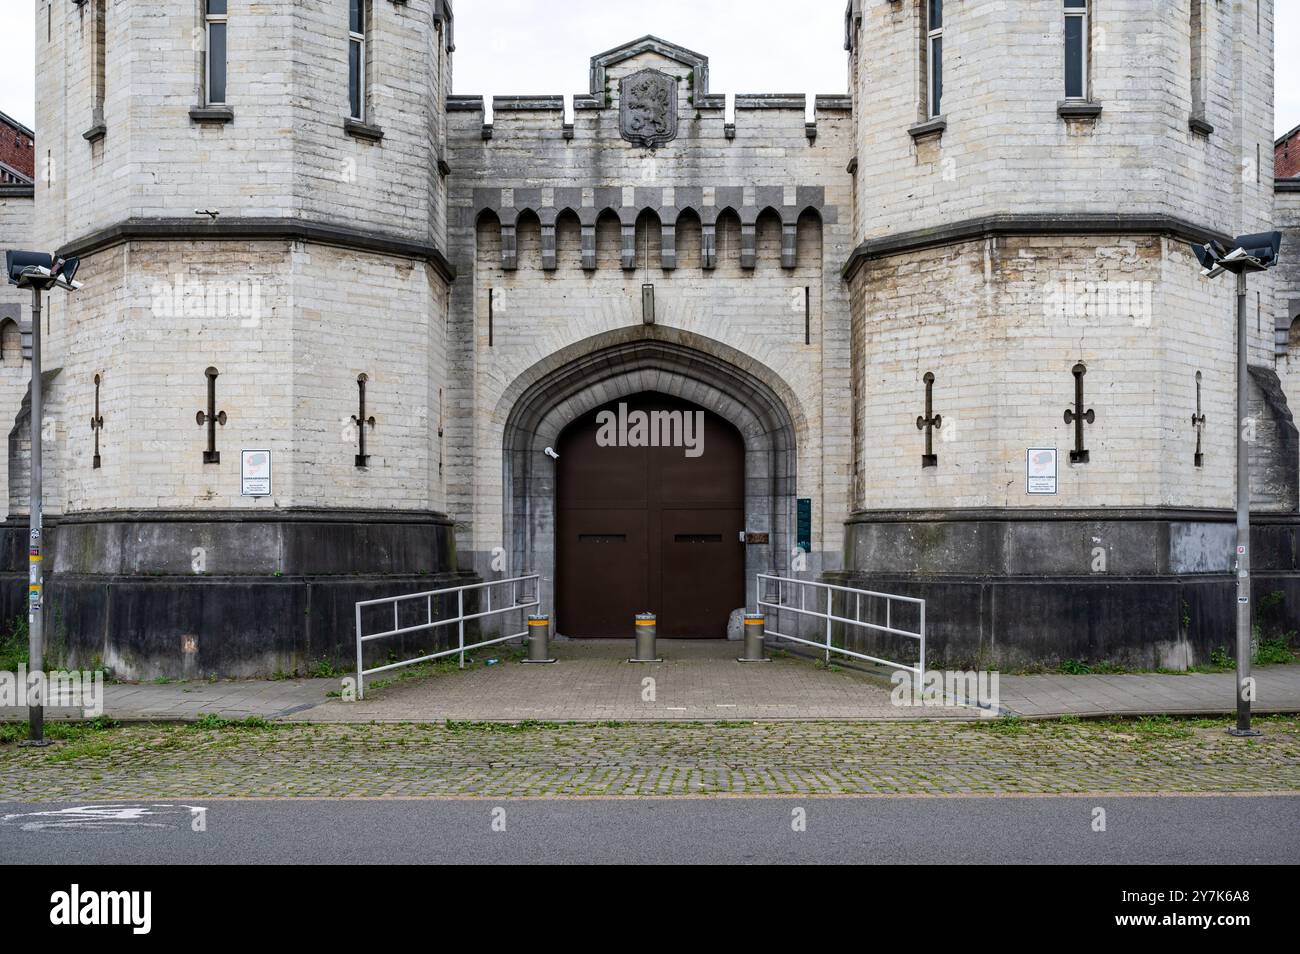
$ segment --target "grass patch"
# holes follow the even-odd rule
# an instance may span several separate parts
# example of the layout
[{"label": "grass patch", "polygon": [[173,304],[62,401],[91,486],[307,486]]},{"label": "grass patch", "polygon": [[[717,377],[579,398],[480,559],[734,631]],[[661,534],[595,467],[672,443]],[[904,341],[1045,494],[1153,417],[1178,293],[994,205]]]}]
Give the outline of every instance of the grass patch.
[{"label": "grass patch", "polygon": [[[445,724],[446,731],[459,734],[466,733],[515,734],[542,731],[552,731],[574,725],[574,723],[567,723],[538,720],[524,720],[512,723],[475,721],[462,721],[448,720]],[[599,723],[607,727],[616,727],[624,724],[618,722]]]},{"label": "grass patch", "polygon": [[315,678],[340,678],[345,674],[345,670],[340,669],[327,659],[321,658],[309,671],[309,676]]},{"label": "grass patch", "polygon": [[[454,654],[443,658],[416,664],[393,671],[393,675],[387,678],[376,680],[367,680],[365,688],[368,698],[370,693],[407,681],[437,675],[448,674],[462,671],[459,666],[458,656]],[[495,657],[489,656],[485,658],[523,658],[527,650],[518,646],[518,657],[513,656],[512,643],[499,644],[503,655]],[[465,672],[482,665],[482,661],[467,652],[465,659]],[[397,662],[401,660],[390,655],[388,663]]]},{"label": "grass patch", "polygon": [[1018,736],[1026,734],[1032,730],[1031,723],[1020,718],[1008,716],[1002,716],[995,719],[982,720],[963,724],[966,728],[1001,736]]},{"label": "grass patch", "polygon": [[[45,734],[48,739],[55,741],[75,741],[91,735],[120,727],[121,724],[111,719],[100,717],[95,719],[80,721],[46,721],[45,726]],[[29,722],[0,722],[0,744],[10,744],[26,740],[29,734]]]},{"label": "grass patch", "polygon": [[1113,724],[1121,727],[1125,731],[1130,731],[1144,739],[1157,738],[1191,738],[1194,734],[1193,728],[1187,725],[1185,720],[1178,720],[1166,715],[1156,715],[1127,720],[1107,720],[1107,724]]},{"label": "grass patch", "polygon": [[29,644],[28,623],[25,616],[18,616],[10,620],[8,624],[0,633],[0,670],[14,672],[20,664],[24,665],[29,662]]},{"label": "grass patch", "polygon": [[279,729],[280,725],[258,716],[251,716],[238,720],[221,717],[214,714],[206,714],[196,721],[187,724],[188,728],[201,731],[212,731],[233,730],[256,731]]},{"label": "grass patch", "polygon": [[1132,671],[1125,667],[1108,661],[1100,661],[1091,663],[1068,659],[1063,661],[1057,671],[1065,674],[1078,675],[1094,674],[1103,675],[1125,674]]},{"label": "grass patch", "polygon": [[1295,663],[1295,655],[1290,647],[1290,637],[1295,634],[1287,634],[1286,636],[1266,640],[1262,639],[1258,641],[1254,659],[1255,663],[1260,665],[1283,664]]}]

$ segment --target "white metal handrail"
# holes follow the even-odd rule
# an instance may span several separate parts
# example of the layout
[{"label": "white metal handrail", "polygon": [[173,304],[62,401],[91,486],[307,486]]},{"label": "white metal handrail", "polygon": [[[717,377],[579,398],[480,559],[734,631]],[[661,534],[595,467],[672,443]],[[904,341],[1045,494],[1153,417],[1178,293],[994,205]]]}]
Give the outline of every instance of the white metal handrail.
[{"label": "white metal handrail", "polygon": [[[539,575],[524,576],[398,596],[361,601],[355,604],[357,681],[357,699],[363,699],[365,676],[456,654],[460,655],[460,667],[464,668],[464,655],[466,651],[507,641],[528,635],[526,613],[523,631],[465,644],[465,622],[540,607]],[[363,644],[370,641],[415,632],[428,631],[454,624],[458,627],[457,647],[367,669],[363,667]],[[362,609],[386,604],[393,605],[393,624],[391,629],[367,634],[362,633]],[[426,622],[403,626],[399,622],[401,604],[425,600]],[[456,616],[434,620],[434,603],[452,595],[456,596]],[[478,590],[486,591],[486,608],[474,613],[465,613],[465,593]],[[510,586],[508,604],[492,608],[492,587]]]},{"label": "white metal handrail", "polygon": [[[813,581],[757,574],[756,602],[757,610],[767,616],[767,610],[773,611],[779,624],[779,613],[788,612],[825,621],[823,642],[781,632],[764,623],[764,633],[773,637],[824,649],[828,662],[832,652],[912,672],[921,677],[925,671],[925,649],[926,605],[923,599]],[[837,623],[918,640],[918,661],[915,666],[849,650],[832,644],[832,628]],[[919,625],[915,631],[894,626],[893,601],[919,607]],[[862,600],[863,596],[885,599],[885,620],[883,624],[870,622],[862,618]],[[835,615],[833,608],[834,595],[838,592],[855,597],[853,617]],[[791,600],[784,599],[783,587],[793,587],[798,594],[797,605]],[[764,583],[775,584],[775,603],[766,598]],[[813,607],[809,608],[806,596],[811,589],[815,597]],[[824,601],[818,591],[825,593]],[[848,597],[844,601],[847,609]]]}]

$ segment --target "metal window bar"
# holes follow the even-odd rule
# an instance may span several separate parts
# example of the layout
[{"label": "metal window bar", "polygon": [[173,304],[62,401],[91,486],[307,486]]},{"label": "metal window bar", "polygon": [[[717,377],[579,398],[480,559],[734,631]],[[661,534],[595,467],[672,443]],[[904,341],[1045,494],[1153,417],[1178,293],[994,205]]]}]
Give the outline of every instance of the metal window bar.
[{"label": "metal window bar", "polygon": [[[922,599],[812,581],[758,574],[756,590],[757,610],[767,618],[764,631],[765,635],[822,649],[828,662],[831,652],[912,672],[919,676],[925,673],[926,600]],[[918,662],[914,665],[862,653],[832,644],[833,628],[836,623],[899,636],[916,640],[918,644]],[[784,612],[824,622],[824,639],[819,641],[780,631],[772,627],[782,624],[780,615]],[[893,624],[892,606],[894,602],[916,605],[920,613],[917,630],[902,629]],[[862,596],[885,599],[885,624],[873,623],[862,618]],[[854,596],[854,616],[835,614],[835,593],[842,593],[843,613],[849,613],[849,596]],[[814,596],[813,603],[817,606],[819,591],[825,591],[824,609],[810,609],[805,597],[810,590]],[[798,596],[787,592],[787,587],[793,587]]]},{"label": "metal window bar", "polygon": [[[357,698],[364,699],[364,677],[371,675],[452,655],[459,655],[459,665],[464,668],[464,652],[528,636],[527,621],[528,612],[524,612],[523,629],[519,632],[467,644],[465,640],[465,624],[469,621],[540,607],[539,574],[503,579],[400,596],[361,601],[355,603]],[[368,669],[363,667],[363,646],[367,642],[388,637],[433,630],[450,625],[457,625],[456,647]],[[391,603],[393,610],[392,629],[364,634],[362,616],[365,609]],[[424,622],[403,626],[399,623],[401,606],[424,600],[426,612]],[[486,591],[486,608],[474,613],[465,613],[465,594],[471,591]],[[456,615],[442,619],[434,619],[434,603],[453,596],[456,603]],[[509,603],[493,608],[492,587],[509,587]]]}]

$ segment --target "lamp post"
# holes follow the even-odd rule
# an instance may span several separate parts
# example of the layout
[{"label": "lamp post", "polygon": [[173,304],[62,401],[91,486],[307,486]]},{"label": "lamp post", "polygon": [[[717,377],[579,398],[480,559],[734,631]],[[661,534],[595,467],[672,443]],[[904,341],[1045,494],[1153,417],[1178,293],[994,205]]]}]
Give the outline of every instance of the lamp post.
[{"label": "lamp post", "polygon": [[[9,282],[21,288],[30,288],[33,294],[32,325],[31,432],[31,453],[28,609],[29,633],[29,674],[43,673],[43,534],[42,457],[43,405],[41,359],[41,327],[42,293],[57,286],[72,291],[82,286],[73,280],[80,261],[76,258],[64,259],[40,252],[6,251],[6,271]],[[29,707],[29,745],[45,745],[44,731],[43,678],[38,677],[36,699]]]},{"label": "lamp post", "polygon": [[1213,278],[1225,272],[1236,274],[1237,309],[1236,320],[1236,621],[1236,726],[1228,731],[1235,736],[1255,736],[1261,733],[1251,728],[1251,703],[1253,696],[1251,673],[1250,527],[1249,506],[1249,445],[1244,435],[1245,421],[1249,417],[1246,302],[1248,273],[1267,269],[1277,263],[1282,235],[1276,232],[1242,235],[1233,241],[1233,249],[1227,250],[1216,240],[1202,246],[1193,246],[1204,276]]}]

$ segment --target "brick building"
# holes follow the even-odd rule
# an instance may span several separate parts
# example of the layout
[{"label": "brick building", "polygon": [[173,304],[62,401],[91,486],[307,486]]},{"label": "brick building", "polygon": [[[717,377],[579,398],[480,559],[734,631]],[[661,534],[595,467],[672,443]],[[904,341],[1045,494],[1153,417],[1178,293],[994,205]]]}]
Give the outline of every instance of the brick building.
[{"label": "brick building", "polygon": [[0,111],[0,185],[29,185],[34,181],[35,169],[35,144],[33,131],[6,114]]},{"label": "brick building", "polygon": [[[756,573],[824,578],[927,597],[935,660],[1013,665],[1075,658],[1185,667],[1230,642],[1233,475],[1232,288],[1200,278],[1189,244],[1269,227],[1300,228],[1299,195],[1273,183],[1272,3],[1121,0],[1091,4],[852,0],[844,17],[850,88],[821,96],[717,92],[706,55],[649,35],[592,57],[587,90],[494,99],[450,93],[455,36],[447,0],[182,3],[53,3],[37,39],[38,125],[56,175],[0,200],[6,243],[81,254],[83,291],[52,296],[48,334],[52,640],[70,660],[103,659],[126,675],[256,674],[351,658],[352,602],[458,580],[537,572],[559,635],[624,635],[634,609],[655,609],[671,635],[722,636],[731,611],[754,602]],[[1293,264],[1252,281],[1251,387],[1261,436],[1252,459],[1257,585],[1300,617],[1300,582],[1287,548],[1297,525],[1299,447],[1286,398],[1297,393],[1299,271]],[[629,443],[595,456],[600,411],[702,421],[703,453]],[[25,464],[22,365],[0,383],[0,412],[11,415],[9,534],[23,533]],[[270,451],[271,493],[244,494],[240,451]],[[9,565],[3,612],[21,612],[23,566]],[[12,337],[27,305],[9,294]]]},{"label": "brick building", "polygon": [[1300,126],[1297,126],[1281,137],[1275,143],[1275,175],[1276,179],[1291,178],[1300,178]]}]

